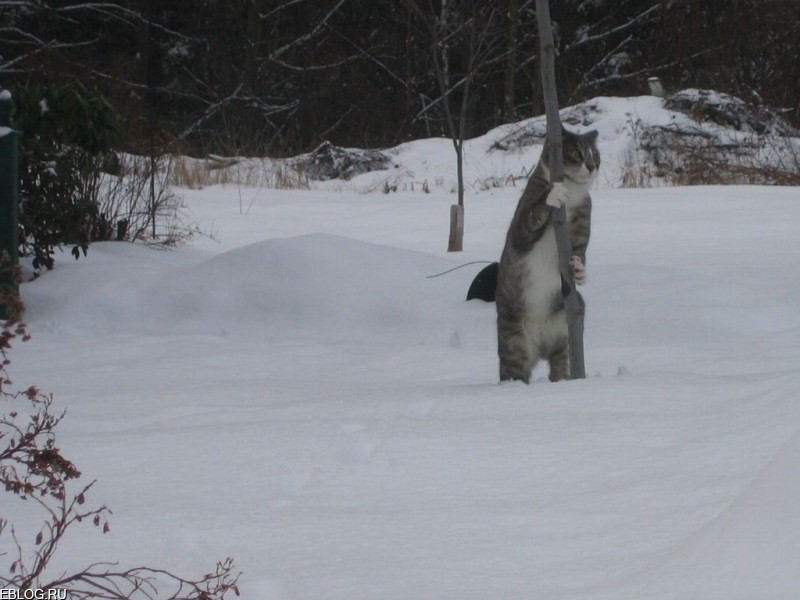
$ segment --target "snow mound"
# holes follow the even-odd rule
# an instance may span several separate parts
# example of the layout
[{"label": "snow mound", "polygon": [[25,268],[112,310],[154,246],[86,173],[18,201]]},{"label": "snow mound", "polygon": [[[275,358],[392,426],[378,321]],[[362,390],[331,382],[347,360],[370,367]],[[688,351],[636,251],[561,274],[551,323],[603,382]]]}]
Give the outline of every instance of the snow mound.
[{"label": "snow mound", "polygon": [[[636,109],[635,99],[612,99],[600,97],[560,110],[561,121],[568,129],[578,132],[584,132],[597,128],[601,136],[607,139],[616,137],[625,126],[625,115]],[[487,135],[494,138],[498,132],[502,135],[490,144],[489,151],[512,152],[519,152],[529,147],[543,144],[547,128],[546,117],[543,115],[515,125],[497,129]],[[619,110],[627,106],[627,111]]]},{"label": "snow mound", "polygon": [[[646,96],[628,98],[598,97],[560,110],[561,120],[568,129],[580,133],[595,129],[599,132],[598,146],[603,159],[596,187],[604,188],[715,184],[797,184],[796,167],[800,150],[800,134],[781,116],[780,111],[757,101],[750,102],[722,93],[707,90],[687,89],[665,98]],[[464,179],[468,190],[477,193],[516,184],[526,177],[538,161],[546,132],[546,117],[542,115],[516,123],[500,126],[464,144]],[[412,142],[384,151],[393,156],[392,169],[339,178],[339,184],[361,192],[373,192],[379,190],[408,191],[437,188],[452,192],[456,190],[455,157],[448,139],[439,138]]]},{"label": "snow mound", "polygon": [[153,287],[150,304],[154,313],[160,312],[160,319],[188,328],[207,327],[242,334],[255,330],[304,336],[314,334],[355,339],[375,332],[379,335],[398,335],[435,329],[437,313],[442,307],[439,284],[425,279],[426,275],[451,267],[449,262],[420,253],[375,245],[327,234],[310,234],[293,238],[267,240],[230,251],[191,268],[167,275]]},{"label": "snow mound", "polygon": [[453,316],[457,316],[464,297],[453,293],[452,285],[466,290],[469,271],[444,280],[425,277],[452,268],[453,262],[418,252],[367,243],[329,234],[309,234],[296,237],[267,240],[231,250],[208,259],[206,254],[188,264],[179,263],[157,272],[148,269],[149,262],[166,255],[135,246],[109,243],[92,246],[92,260],[67,263],[47,275],[47,287],[32,281],[27,298],[29,319],[45,323],[50,330],[61,330],[64,325],[93,332],[100,331],[227,335],[243,338],[271,336],[352,340],[387,337],[447,343],[453,331]]}]

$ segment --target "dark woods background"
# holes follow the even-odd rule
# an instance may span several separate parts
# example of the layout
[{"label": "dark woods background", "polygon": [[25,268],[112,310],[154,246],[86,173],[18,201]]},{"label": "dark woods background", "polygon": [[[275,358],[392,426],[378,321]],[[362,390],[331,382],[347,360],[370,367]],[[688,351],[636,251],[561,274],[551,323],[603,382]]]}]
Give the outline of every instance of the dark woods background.
[{"label": "dark woods background", "polygon": [[[469,138],[499,124],[543,113],[538,77],[536,26],[533,0],[147,0],[93,3],[59,0],[0,0],[0,86],[11,89],[80,83],[105,95],[123,126],[122,149],[146,155],[157,149],[196,155],[209,153],[281,156],[308,151],[326,139],[343,146],[384,147],[418,137],[449,135],[445,109],[453,106]],[[637,95],[647,93],[647,77],[659,76],[668,91],[688,87],[711,88],[786,109],[789,121],[800,126],[800,2],[793,0],[559,0],[550,3],[558,50],[557,73],[559,100],[564,105],[599,95]]]}]

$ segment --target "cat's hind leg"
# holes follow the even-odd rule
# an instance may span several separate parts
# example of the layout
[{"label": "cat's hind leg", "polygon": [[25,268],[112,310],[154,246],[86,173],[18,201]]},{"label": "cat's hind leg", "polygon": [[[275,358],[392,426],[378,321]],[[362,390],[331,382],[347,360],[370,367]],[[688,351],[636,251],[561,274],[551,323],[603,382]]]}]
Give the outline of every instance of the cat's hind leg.
[{"label": "cat's hind leg", "polygon": [[522,322],[518,320],[498,319],[498,353],[500,361],[499,372],[501,381],[517,380],[529,383],[532,372],[538,357],[534,351],[532,341]]},{"label": "cat's hind leg", "polygon": [[567,343],[557,347],[554,351],[549,354],[548,359],[550,367],[549,377],[550,381],[554,382],[569,379],[570,375],[569,355]]}]

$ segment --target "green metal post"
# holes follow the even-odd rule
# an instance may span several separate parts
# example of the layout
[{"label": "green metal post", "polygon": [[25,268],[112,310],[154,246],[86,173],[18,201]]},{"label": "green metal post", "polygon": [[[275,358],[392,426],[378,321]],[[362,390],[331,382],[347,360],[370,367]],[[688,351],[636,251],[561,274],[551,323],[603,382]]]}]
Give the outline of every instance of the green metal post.
[{"label": "green metal post", "polygon": [[[12,125],[12,118],[17,109],[9,90],[1,90],[0,95],[0,256],[7,255],[11,262],[2,264],[0,271],[0,294],[5,295],[16,295],[18,291],[14,278],[6,267],[18,265],[19,175],[19,135]],[[4,304],[0,304],[0,320],[9,318]]]}]

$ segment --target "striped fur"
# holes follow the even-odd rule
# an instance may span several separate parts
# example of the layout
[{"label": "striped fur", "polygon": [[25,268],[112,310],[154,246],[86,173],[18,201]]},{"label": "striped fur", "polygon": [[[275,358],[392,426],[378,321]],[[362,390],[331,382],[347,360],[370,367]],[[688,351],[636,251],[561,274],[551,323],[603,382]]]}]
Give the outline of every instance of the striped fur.
[{"label": "striped fur", "polygon": [[567,210],[567,228],[573,250],[571,264],[576,283],[585,283],[586,250],[589,242],[591,223],[591,200],[588,190],[596,175],[600,160],[596,145],[597,131],[579,135],[563,130],[564,167],[565,183],[552,185],[549,180],[548,156],[549,148],[546,140],[541,158],[527,183],[510,224],[499,268],[496,298],[500,381],[519,380],[529,383],[532,371],[540,359],[549,361],[551,381],[569,378],[568,338],[564,296],[569,290],[560,277],[557,246],[550,216],[550,205],[565,205]]}]

